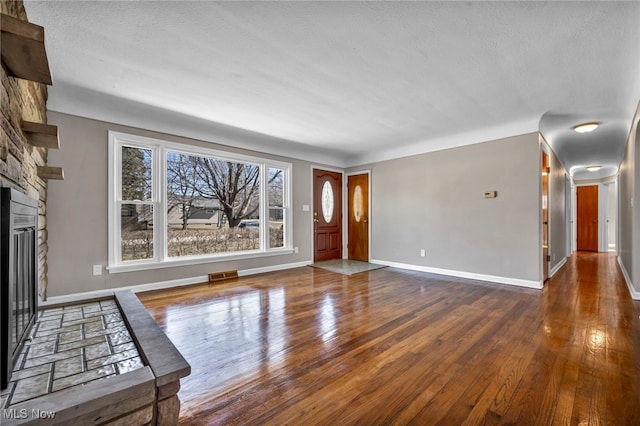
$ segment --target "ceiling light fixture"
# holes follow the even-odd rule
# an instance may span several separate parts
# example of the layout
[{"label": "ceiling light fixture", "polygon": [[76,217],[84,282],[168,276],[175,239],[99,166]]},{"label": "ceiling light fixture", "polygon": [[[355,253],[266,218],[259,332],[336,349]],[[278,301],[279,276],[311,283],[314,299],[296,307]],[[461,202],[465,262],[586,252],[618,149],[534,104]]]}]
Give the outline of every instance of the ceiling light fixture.
[{"label": "ceiling light fixture", "polygon": [[575,131],[579,133],[586,133],[594,131],[599,125],[599,123],[595,122],[587,122],[589,123],[585,123],[578,125],[577,125],[572,129]]},{"label": "ceiling light fixture", "polygon": [[586,170],[591,171],[597,171],[601,169],[601,166],[590,166],[586,168],[588,169]]}]

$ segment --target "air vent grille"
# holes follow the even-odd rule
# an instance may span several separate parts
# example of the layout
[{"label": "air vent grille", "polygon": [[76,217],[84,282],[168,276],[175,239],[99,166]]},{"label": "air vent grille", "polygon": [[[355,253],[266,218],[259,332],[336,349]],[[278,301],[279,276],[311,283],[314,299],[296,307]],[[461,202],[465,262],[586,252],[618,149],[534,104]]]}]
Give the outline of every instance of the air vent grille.
[{"label": "air vent grille", "polygon": [[226,271],[209,273],[208,275],[209,283],[212,283],[226,280],[238,278],[238,271],[236,270],[229,270],[231,271]]}]

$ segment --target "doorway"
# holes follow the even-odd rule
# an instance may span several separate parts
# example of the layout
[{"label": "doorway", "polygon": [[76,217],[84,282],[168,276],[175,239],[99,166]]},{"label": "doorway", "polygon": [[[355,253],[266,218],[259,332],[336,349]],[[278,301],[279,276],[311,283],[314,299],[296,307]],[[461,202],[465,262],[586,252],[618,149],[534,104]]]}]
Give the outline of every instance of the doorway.
[{"label": "doorway", "polygon": [[541,202],[542,206],[542,249],[543,283],[549,278],[549,263],[550,259],[549,254],[549,175],[550,171],[549,160],[549,156],[546,152],[542,151],[541,172],[542,198]]},{"label": "doorway", "polygon": [[349,175],[347,184],[348,198],[348,259],[361,261],[365,262],[369,262],[369,173],[363,173],[361,174]]},{"label": "doorway", "polygon": [[608,182],[602,185],[603,192],[602,196],[604,204],[603,209],[605,213],[606,220],[605,224],[604,235],[605,236],[603,246],[600,251],[617,253],[617,202],[618,204],[617,195],[617,181],[611,181],[613,182]]},{"label": "doorway", "polygon": [[318,262],[323,261],[342,258],[342,173],[327,170],[313,169],[313,197],[314,203],[313,207],[314,253],[314,262]]},{"label": "doorway", "polygon": [[566,239],[565,243],[566,253],[566,257],[570,257],[572,254],[573,237],[572,202],[572,187],[571,180],[568,174],[565,174],[565,223]]},{"label": "doorway", "polygon": [[581,186],[577,187],[577,250],[582,251],[589,251],[598,252],[598,185],[590,185],[588,186]]}]

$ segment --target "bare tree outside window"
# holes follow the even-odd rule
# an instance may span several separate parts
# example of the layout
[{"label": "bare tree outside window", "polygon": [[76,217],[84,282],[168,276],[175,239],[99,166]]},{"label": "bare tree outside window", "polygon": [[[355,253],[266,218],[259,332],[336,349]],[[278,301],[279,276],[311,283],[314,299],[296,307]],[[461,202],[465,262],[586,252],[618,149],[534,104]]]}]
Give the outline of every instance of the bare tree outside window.
[{"label": "bare tree outside window", "polygon": [[[183,149],[175,144],[163,147],[162,142],[147,145],[147,140],[136,140],[118,145],[120,165],[111,169],[119,172],[118,183],[119,232],[115,235],[120,238],[120,248],[117,253],[118,261],[145,260],[208,255],[246,251],[264,251],[285,247],[285,225],[287,221],[285,205],[285,175],[290,166],[284,163],[271,163],[250,157],[235,160],[191,150],[187,146]],[[158,226],[161,222],[164,229],[161,233]]]},{"label": "bare tree outside window", "polygon": [[197,161],[198,165],[197,170],[201,186],[198,190],[202,196],[217,199],[224,214],[229,227],[234,228],[241,224],[243,219],[259,219],[260,168],[256,165],[226,161],[213,158],[199,157]]}]

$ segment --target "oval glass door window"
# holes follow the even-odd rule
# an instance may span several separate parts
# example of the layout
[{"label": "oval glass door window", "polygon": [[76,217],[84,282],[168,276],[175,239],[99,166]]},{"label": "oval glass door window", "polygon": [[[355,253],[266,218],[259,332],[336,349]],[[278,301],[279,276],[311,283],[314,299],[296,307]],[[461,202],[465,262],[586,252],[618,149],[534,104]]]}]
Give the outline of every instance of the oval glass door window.
[{"label": "oval glass door window", "polygon": [[323,186],[321,195],[322,201],[322,211],[323,217],[326,223],[330,222],[333,216],[334,204],[334,196],[332,187],[329,181],[325,181]]},{"label": "oval glass door window", "polygon": [[355,221],[359,223],[361,221],[363,214],[363,198],[362,189],[360,185],[356,185],[354,190],[353,201],[353,212]]}]

